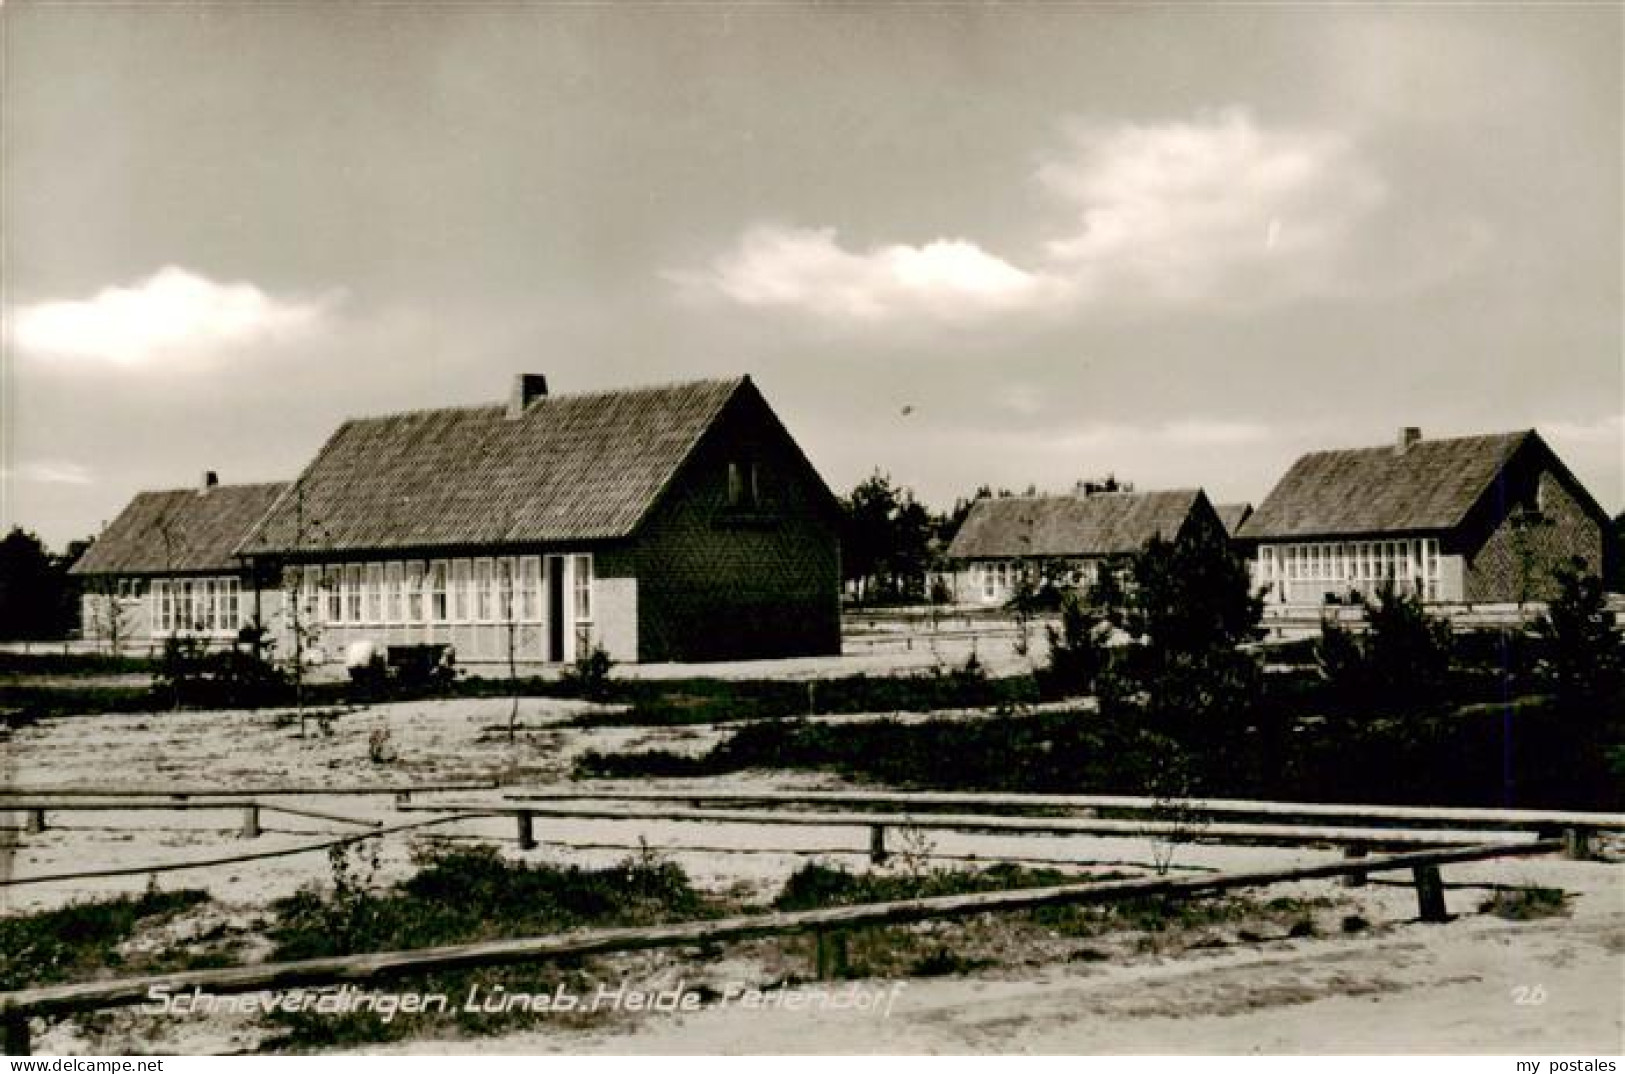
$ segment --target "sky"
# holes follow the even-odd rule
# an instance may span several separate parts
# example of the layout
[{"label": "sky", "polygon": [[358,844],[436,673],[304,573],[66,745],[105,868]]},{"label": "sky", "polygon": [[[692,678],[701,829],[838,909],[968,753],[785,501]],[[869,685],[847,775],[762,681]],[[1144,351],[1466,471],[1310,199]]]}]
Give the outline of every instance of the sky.
[{"label": "sky", "polygon": [[54,547],[98,531],[139,489],[294,477],[344,417],[502,399],[515,372],[545,372],[554,393],[750,373],[835,492],[881,470],[938,509],[982,486],[1061,491],[1109,472],[1142,488],[1202,486],[1216,502],[1259,501],[1301,452],[1390,442],[1402,425],[1440,436],[1537,428],[1611,514],[1625,505],[1625,342],[1622,338],[1622,9],[1619,5],[1009,5],[40,3],[0,6],[0,525],[32,528]]}]

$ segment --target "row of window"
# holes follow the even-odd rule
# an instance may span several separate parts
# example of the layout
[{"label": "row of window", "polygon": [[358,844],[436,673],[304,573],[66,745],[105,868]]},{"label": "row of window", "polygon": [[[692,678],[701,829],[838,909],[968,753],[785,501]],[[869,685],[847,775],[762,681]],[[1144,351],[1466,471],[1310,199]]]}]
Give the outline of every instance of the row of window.
[{"label": "row of window", "polygon": [[[593,562],[591,554],[550,557],[508,557],[353,564],[292,569],[285,579],[285,591],[296,593],[300,611],[314,622],[330,625],[371,625],[540,623],[544,620],[543,583],[546,572],[560,572],[559,585],[569,583],[569,598],[564,611],[577,626],[593,622]],[[154,626],[157,632],[235,633],[253,614],[236,577],[153,580],[150,591]]]},{"label": "row of window", "polygon": [[[982,598],[989,601],[1008,597],[1013,594],[1025,573],[1037,571],[1037,567],[1032,563],[1020,561],[998,561],[975,564],[971,569],[972,587],[980,591]],[[1068,564],[1071,576],[1064,580],[1070,585],[1090,585],[1095,581],[1098,565],[1092,561]]]},{"label": "row of window", "polygon": [[252,610],[242,598],[240,583],[236,577],[154,580],[151,584],[152,613],[156,631],[160,633],[190,632],[215,634],[234,633],[251,618]]},{"label": "row of window", "polygon": [[579,625],[593,620],[593,559],[589,553],[569,556],[532,556],[370,563],[293,569],[284,580],[284,589],[297,593],[301,612],[329,625],[378,625],[456,623],[540,623],[544,619],[543,582],[547,572],[559,572],[558,584],[565,585],[567,571],[570,596],[565,612]]},{"label": "row of window", "polygon": [[1437,580],[1440,570],[1439,544],[1437,538],[1416,538],[1407,540],[1365,541],[1264,546],[1258,551],[1258,567],[1261,581],[1378,582],[1386,579],[1405,580]]}]

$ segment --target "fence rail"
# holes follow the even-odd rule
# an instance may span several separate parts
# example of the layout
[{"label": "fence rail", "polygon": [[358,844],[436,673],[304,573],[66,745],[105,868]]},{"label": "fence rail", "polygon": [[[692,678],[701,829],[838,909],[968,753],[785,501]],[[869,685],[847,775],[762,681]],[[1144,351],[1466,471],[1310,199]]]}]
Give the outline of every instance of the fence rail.
[{"label": "fence rail", "polygon": [[909,923],[1065,905],[1079,905],[1146,896],[1192,897],[1278,883],[1410,869],[1417,887],[1420,920],[1431,922],[1447,920],[1439,866],[1513,856],[1543,855],[1563,849],[1560,841],[1546,840],[1525,844],[1480,846],[1395,855],[1285,869],[1171,878],[1166,876],[945,896],[816,910],[750,915],[668,925],[609,929],[470,944],[254,965],[46,987],[0,994],[0,1010],[6,1054],[28,1055],[31,1045],[30,1019],[148,1002],[153,989],[234,994],[280,988],[366,982],[412,974],[631,951],[710,944],[777,934],[815,932],[822,938],[855,927]]},{"label": "fence rail", "polygon": [[534,833],[535,820],[572,819],[779,826],[858,827],[870,830],[870,857],[879,863],[888,857],[885,840],[887,830],[975,831],[1025,835],[1100,835],[1295,843],[1330,843],[1365,846],[1412,845],[1512,844],[1532,842],[1536,837],[1525,832],[1445,830],[1264,824],[1193,823],[1182,819],[1127,820],[1059,817],[1019,817],[978,814],[837,813],[808,810],[738,810],[691,808],[617,808],[502,802],[451,802],[398,806],[400,812],[456,811],[466,818],[478,815],[515,817],[521,846],[528,849],[537,845]]},{"label": "fence rail", "polygon": [[750,791],[707,791],[701,787],[676,790],[518,790],[503,795],[508,800],[530,802],[574,801],[755,803],[777,805],[830,805],[914,809],[971,806],[988,809],[1117,810],[1128,812],[1155,812],[1176,806],[1181,812],[1218,816],[1306,817],[1344,820],[1366,824],[1424,823],[1437,826],[1483,825],[1499,829],[1538,831],[1582,828],[1593,831],[1625,830],[1625,813],[1467,807],[1402,806],[1337,803],[1274,802],[1261,800],[1185,798],[1173,800],[1142,796],[975,792]]}]

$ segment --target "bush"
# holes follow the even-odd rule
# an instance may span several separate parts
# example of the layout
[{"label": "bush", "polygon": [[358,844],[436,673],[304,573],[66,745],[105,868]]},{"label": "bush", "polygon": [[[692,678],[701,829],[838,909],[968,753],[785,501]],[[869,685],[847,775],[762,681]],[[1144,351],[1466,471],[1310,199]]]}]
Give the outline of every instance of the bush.
[{"label": "bush", "polygon": [[1361,636],[1329,619],[1324,620],[1316,658],[1335,707],[1343,711],[1373,707],[1392,712],[1414,712],[1436,707],[1447,698],[1451,683],[1452,635],[1450,624],[1428,614],[1419,595],[1401,591],[1389,581],[1382,584],[1374,601],[1361,599],[1367,620],[1367,631]]},{"label": "bush", "polygon": [[1586,572],[1584,560],[1574,559],[1567,568],[1555,572],[1559,592],[1534,626],[1539,648],[1539,672],[1543,680],[1567,703],[1587,702],[1617,693],[1625,676],[1625,660],[1621,647],[1621,635],[1607,606],[1607,597],[1600,577]]},{"label": "bush", "polygon": [[1113,629],[1105,617],[1093,611],[1077,593],[1069,592],[1062,599],[1060,629],[1052,625],[1047,627],[1049,650],[1047,665],[1036,675],[1041,696],[1053,698],[1085,695],[1095,691],[1098,677],[1109,665],[1110,651],[1106,644]]},{"label": "bush", "polygon": [[595,644],[590,651],[578,656],[572,667],[566,669],[560,678],[570,691],[578,696],[593,700],[605,700],[609,695],[610,675],[614,662],[601,645]]},{"label": "bush", "polygon": [[154,679],[153,690],[157,698],[175,707],[250,708],[275,702],[286,693],[287,675],[269,658],[271,643],[265,640],[263,629],[250,626],[242,628],[232,648],[210,653],[206,640],[189,634],[167,637]]},{"label": "bush", "polygon": [[144,894],[77,903],[44,912],[0,918],[0,990],[14,990],[59,982],[89,978],[119,963],[115,949],[131,936],[140,925],[150,920],[162,920],[209,899],[207,893],[195,889],[170,892],[150,891]]}]

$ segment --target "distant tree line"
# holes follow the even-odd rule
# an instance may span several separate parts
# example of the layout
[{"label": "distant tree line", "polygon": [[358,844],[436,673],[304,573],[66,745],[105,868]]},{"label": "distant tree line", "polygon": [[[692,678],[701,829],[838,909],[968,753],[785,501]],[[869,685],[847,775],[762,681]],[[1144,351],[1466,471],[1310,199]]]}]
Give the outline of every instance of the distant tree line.
[{"label": "distant tree line", "polygon": [[63,639],[79,626],[79,585],[66,573],[90,545],[90,540],[72,541],[62,554],[51,553],[37,534],[14,526],[0,542],[0,641]]}]

